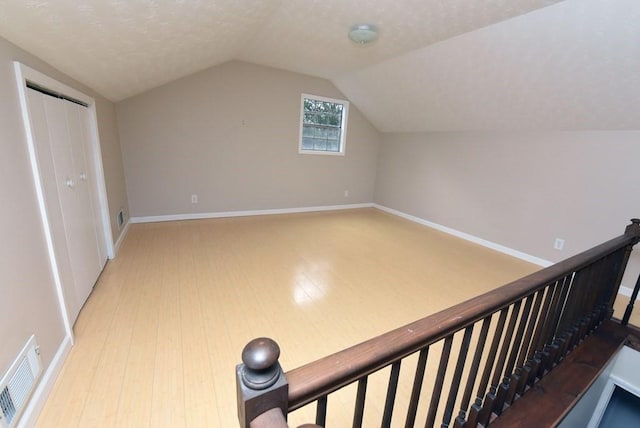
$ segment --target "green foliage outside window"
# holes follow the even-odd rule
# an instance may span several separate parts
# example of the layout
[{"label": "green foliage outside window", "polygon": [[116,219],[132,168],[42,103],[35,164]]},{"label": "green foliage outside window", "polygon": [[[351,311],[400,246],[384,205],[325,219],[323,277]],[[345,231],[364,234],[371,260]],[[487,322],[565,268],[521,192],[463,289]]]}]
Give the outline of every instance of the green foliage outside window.
[{"label": "green foliage outside window", "polygon": [[311,124],[326,125],[340,127],[342,120],[343,105],[329,102],[305,98],[304,101],[304,124]]}]

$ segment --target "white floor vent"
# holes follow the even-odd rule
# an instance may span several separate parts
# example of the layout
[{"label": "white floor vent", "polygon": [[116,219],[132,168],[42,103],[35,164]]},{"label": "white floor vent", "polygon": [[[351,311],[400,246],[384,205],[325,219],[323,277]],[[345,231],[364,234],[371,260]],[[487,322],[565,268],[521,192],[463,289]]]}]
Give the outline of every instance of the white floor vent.
[{"label": "white floor vent", "polygon": [[16,426],[19,418],[27,403],[29,398],[35,387],[42,371],[42,366],[38,347],[34,335],[32,335],[15,361],[0,382],[0,428],[12,428]]}]

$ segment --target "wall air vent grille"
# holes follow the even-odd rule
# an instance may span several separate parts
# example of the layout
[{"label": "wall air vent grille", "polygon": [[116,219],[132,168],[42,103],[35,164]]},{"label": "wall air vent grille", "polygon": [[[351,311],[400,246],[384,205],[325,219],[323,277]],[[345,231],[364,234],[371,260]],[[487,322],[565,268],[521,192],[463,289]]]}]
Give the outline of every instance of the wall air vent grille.
[{"label": "wall air vent grille", "polygon": [[0,428],[12,428],[16,426],[19,418],[27,403],[29,398],[35,387],[42,371],[42,366],[37,344],[35,340],[35,336],[32,335],[23,349],[8,371],[3,377],[0,383]]}]

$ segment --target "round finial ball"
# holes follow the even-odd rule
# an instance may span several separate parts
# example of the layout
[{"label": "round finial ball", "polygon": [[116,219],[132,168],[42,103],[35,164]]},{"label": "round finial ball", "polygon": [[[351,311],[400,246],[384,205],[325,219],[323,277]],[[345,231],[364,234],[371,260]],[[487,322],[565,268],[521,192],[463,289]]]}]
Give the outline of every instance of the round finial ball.
[{"label": "round finial ball", "polygon": [[277,343],[273,340],[269,338],[256,338],[249,342],[244,348],[242,352],[242,361],[247,367],[253,370],[264,370],[274,365],[278,360],[280,353],[280,349]]}]

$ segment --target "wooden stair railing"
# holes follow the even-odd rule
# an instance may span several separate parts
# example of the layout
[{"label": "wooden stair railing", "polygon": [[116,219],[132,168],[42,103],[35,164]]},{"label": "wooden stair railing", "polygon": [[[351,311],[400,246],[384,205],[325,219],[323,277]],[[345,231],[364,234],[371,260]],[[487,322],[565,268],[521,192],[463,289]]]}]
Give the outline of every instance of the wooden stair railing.
[{"label": "wooden stair railing", "polygon": [[[298,368],[283,373],[278,362],[279,348],[272,340],[264,338],[254,340],[245,347],[242,357],[243,363],[237,366],[238,413],[241,428],[287,428],[287,413],[316,402],[316,418],[314,426],[326,426],[328,395],[350,384],[356,384],[352,427],[362,426],[369,375],[390,366],[390,374],[381,421],[381,427],[397,426],[414,427],[420,416],[420,426],[433,427],[438,417],[442,427],[466,428],[487,425],[562,360],[586,337],[612,315],[614,302],[633,246],[640,240],[640,219],[633,219],[624,234],[577,255],[477,297]],[[401,367],[404,360],[415,353],[417,358],[410,397],[406,414],[393,414]],[[433,344],[442,344],[437,371],[429,397],[423,397],[425,370]],[[628,322],[640,284],[640,278],[622,321]],[[449,368],[449,360],[456,362],[451,376]]]},{"label": "wooden stair railing", "polygon": [[595,383],[607,365],[627,342],[631,330],[612,320],[605,320],[598,329],[585,339],[559,364],[524,394],[522,398],[517,400],[497,418],[491,422],[490,428],[531,428],[554,427],[564,423],[568,426],[580,427],[588,425],[584,419],[590,415],[576,416],[570,423],[564,419],[585,394],[589,387]]}]

